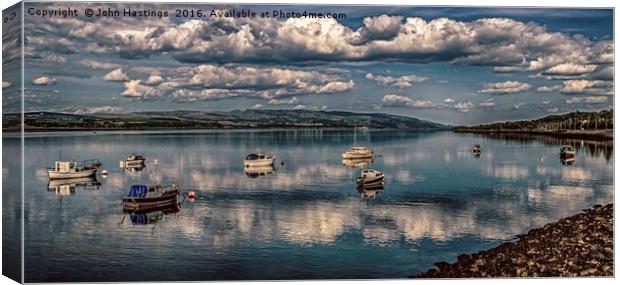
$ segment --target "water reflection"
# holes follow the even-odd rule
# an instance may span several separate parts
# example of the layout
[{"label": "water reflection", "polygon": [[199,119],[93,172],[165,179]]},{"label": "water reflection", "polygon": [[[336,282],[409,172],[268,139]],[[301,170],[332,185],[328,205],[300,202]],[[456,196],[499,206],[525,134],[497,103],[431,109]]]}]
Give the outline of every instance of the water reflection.
[{"label": "water reflection", "polygon": [[264,166],[245,166],[244,168],[244,172],[246,176],[252,178],[256,178],[269,175],[274,173],[275,169],[273,165],[266,165]]},{"label": "water reflection", "polygon": [[77,189],[88,190],[98,190],[101,184],[95,177],[85,177],[81,178],[65,179],[50,180],[47,187],[47,191],[54,191],[56,194],[61,196],[74,195]]},{"label": "water reflection", "polygon": [[369,185],[359,184],[356,188],[361,197],[367,199],[375,199],[378,195],[382,193],[385,187],[381,184],[375,185]]},{"label": "water reflection", "polygon": [[373,159],[371,158],[364,158],[360,159],[342,159],[342,163],[343,165],[355,168],[363,168],[368,166],[373,163]]},{"label": "water reflection", "polygon": [[128,214],[130,220],[132,224],[137,225],[155,224],[159,222],[163,219],[165,215],[175,214],[180,211],[180,203],[174,203],[176,204],[167,205],[162,207],[156,208],[150,208],[146,210],[142,211],[134,211],[123,209],[123,213]]},{"label": "water reflection", "polygon": [[575,158],[573,157],[569,157],[571,158],[560,158],[561,163],[566,166],[569,166],[574,164],[575,162]]},{"label": "water reflection", "polygon": [[[143,271],[142,279],[210,280],[219,278],[280,279],[319,276],[326,278],[345,278],[405,277],[428,269],[438,260],[453,260],[459,253],[476,251],[498,244],[530,229],[576,213],[596,203],[607,203],[613,200],[613,151],[600,142],[579,144],[575,162],[568,168],[557,161],[559,146],[567,143],[561,140],[516,140],[454,133],[366,132],[357,140],[377,152],[371,168],[384,170],[388,184],[385,189],[368,187],[353,189],[361,169],[346,165],[338,154],[353,142],[352,132],[318,130],[306,131],[277,131],[255,132],[116,134],[107,135],[38,137],[26,139],[25,173],[35,175],[43,157],[54,157],[59,150],[74,153],[77,158],[98,157],[107,165],[117,165],[119,157],[138,148],[151,150],[144,155],[158,158],[158,164],[149,164],[145,171],[123,172],[115,167],[101,183],[99,191],[78,191],[77,195],[86,199],[64,199],[61,208],[53,195],[40,191],[48,182],[45,176],[25,180],[25,232],[29,246],[25,248],[26,274],[32,281],[71,280],[109,280],[109,276],[138,278],[123,265],[136,264]],[[171,215],[159,210],[136,218],[137,224],[156,222],[152,227],[134,226],[128,213],[124,224],[119,224],[124,215],[119,199],[131,184],[178,181],[185,191],[196,191],[196,200]],[[265,169],[240,169],[239,156],[257,149],[277,149],[279,159],[287,164]],[[184,274],[176,276],[158,275],[171,265],[182,268]],[[484,149],[479,158],[473,157],[471,146],[479,142]],[[72,249],[67,249],[64,242],[68,236],[72,239]],[[55,260],[49,260],[49,252],[54,252]],[[20,170],[3,169],[3,174]],[[306,264],[300,270],[299,260]],[[152,234],[156,224],[157,235]]]}]

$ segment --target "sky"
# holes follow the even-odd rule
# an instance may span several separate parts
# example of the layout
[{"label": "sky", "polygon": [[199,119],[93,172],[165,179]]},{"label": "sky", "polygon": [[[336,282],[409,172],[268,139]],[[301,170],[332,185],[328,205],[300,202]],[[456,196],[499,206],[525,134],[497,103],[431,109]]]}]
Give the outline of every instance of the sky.
[{"label": "sky", "polygon": [[[178,4],[173,5],[28,3],[26,8],[53,9],[71,7],[81,12],[79,17],[41,17],[25,14],[25,111],[51,111],[80,114],[172,110],[222,111],[238,109],[291,109],[385,113],[409,116],[449,124],[478,124],[509,120],[530,119],[578,110],[582,111],[608,109],[613,107],[613,9],[426,7],[398,6],[317,6]],[[290,18],[286,19],[209,17],[210,10],[223,11],[234,9],[249,9],[258,13],[271,10],[343,13],[347,16],[336,19]],[[85,17],[82,12],[87,8],[168,11],[169,17]],[[19,74],[8,74],[3,77],[3,108],[10,111],[19,109]],[[10,67],[18,42],[4,31],[3,64]],[[176,17],[175,9],[203,10],[203,18]]]}]

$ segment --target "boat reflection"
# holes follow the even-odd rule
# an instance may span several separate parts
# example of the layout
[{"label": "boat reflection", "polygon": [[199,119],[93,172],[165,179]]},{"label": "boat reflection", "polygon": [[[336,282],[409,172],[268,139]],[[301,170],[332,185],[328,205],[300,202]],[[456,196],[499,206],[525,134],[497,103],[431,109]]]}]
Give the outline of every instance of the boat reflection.
[{"label": "boat reflection", "polygon": [[145,164],[142,164],[138,165],[129,165],[121,166],[121,169],[126,170],[130,172],[138,172],[143,170],[146,166]]},{"label": "boat reflection", "polygon": [[382,184],[374,185],[368,185],[360,184],[357,186],[357,190],[361,197],[365,199],[374,199],[384,191],[384,187]]},{"label": "boat reflection", "polygon": [[174,214],[180,212],[180,202],[172,204],[157,208],[150,208],[146,210],[136,211],[132,211],[127,209],[123,209],[123,213],[129,214],[129,218],[132,224],[137,225],[141,225],[154,224],[162,220],[165,215]]},{"label": "boat reflection", "polygon": [[572,165],[575,163],[575,157],[573,157],[565,158],[561,157],[560,160],[562,164],[563,165],[567,166]]},{"label": "boat reflection", "polygon": [[244,172],[248,177],[253,178],[257,178],[262,176],[266,176],[275,173],[275,169],[273,165],[267,165],[263,166],[245,166],[244,168]]},{"label": "boat reflection", "polygon": [[86,190],[98,190],[101,183],[97,181],[95,177],[83,177],[81,178],[64,179],[54,180],[50,180],[48,184],[48,191],[54,191],[56,194],[61,196],[74,195],[77,188],[80,188]]},{"label": "boat reflection", "polygon": [[363,168],[373,163],[373,159],[371,158],[360,158],[358,159],[342,159],[342,164],[346,166],[357,168]]}]

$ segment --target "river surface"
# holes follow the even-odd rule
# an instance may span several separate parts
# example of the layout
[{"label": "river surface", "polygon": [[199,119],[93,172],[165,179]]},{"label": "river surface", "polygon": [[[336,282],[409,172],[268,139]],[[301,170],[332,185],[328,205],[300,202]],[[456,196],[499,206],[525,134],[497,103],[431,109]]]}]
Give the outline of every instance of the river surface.
[{"label": "river surface", "polygon": [[[25,140],[24,193],[25,278],[27,282],[72,281],[143,281],[163,280],[401,278],[426,271],[439,261],[454,262],[459,254],[475,252],[493,247],[531,229],[573,214],[593,205],[613,202],[613,143],[520,136],[488,136],[442,132],[357,131],[313,130],[273,130],[265,131],[133,132],[62,133],[28,133]],[[184,194],[193,191],[198,195],[194,201],[183,200],[180,209],[167,209],[142,215],[123,214],[121,200],[130,184],[179,183]],[[20,139],[6,133],[3,138],[4,179],[6,228],[20,228],[9,218],[18,216],[19,165],[11,159],[20,151]],[[105,178],[99,172],[96,179],[50,184],[46,171],[59,158],[79,161],[92,158],[101,160],[108,174]],[[356,166],[381,170],[387,175],[384,190],[357,189],[354,182],[361,169]],[[245,171],[243,157],[252,152],[277,153],[276,168]],[[343,162],[340,154],[353,144],[372,147],[377,155],[371,164]],[[140,170],[120,169],[120,158],[134,152],[147,157],[146,167]],[[559,158],[559,147],[567,142],[576,146],[577,154],[574,163],[563,163]],[[478,158],[470,151],[476,142],[482,145],[482,153]]]}]

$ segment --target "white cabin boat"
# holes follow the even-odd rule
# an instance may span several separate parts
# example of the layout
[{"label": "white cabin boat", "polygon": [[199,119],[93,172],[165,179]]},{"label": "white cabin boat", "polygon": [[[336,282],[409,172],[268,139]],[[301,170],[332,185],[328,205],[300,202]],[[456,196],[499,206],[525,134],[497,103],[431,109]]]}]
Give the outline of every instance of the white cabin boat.
[{"label": "white cabin boat", "polygon": [[120,168],[126,168],[139,167],[144,165],[146,159],[143,156],[139,155],[132,154],[126,157],[123,157],[119,163]]},{"label": "white cabin boat", "polygon": [[385,177],[383,172],[375,170],[367,169],[362,171],[360,176],[356,179],[357,184],[362,184],[369,187],[383,185]]},{"label": "white cabin boat", "polygon": [[373,150],[369,148],[365,147],[355,146],[349,149],[342,154],[342,158],[345,159],[372,159],[374,154]]},{"label": "white cabin boat", "polygon": [[56,161],[53,168],[48,168],[48,175],[51,180],[56,179],[66,179],[88,177],[95,176],[97,170],[98,164],[84,164],[79,165],[74,161],[60,160],[62,161]]},{"label": "white cabin boat", "polygon": [[274,163],[276,157],[275,155],[257,154],[249,154],[244,161],[244,167],[253,167],[268,166],[272,166]]}]

